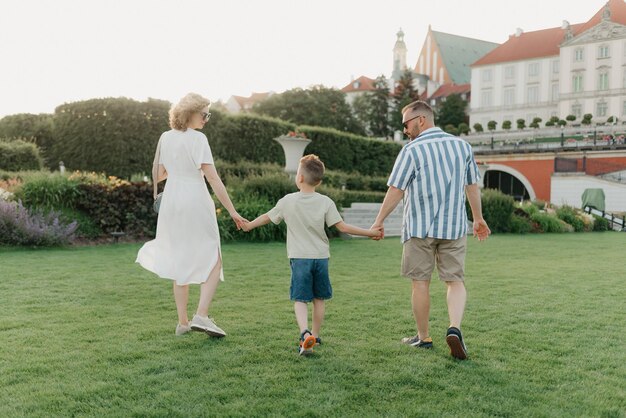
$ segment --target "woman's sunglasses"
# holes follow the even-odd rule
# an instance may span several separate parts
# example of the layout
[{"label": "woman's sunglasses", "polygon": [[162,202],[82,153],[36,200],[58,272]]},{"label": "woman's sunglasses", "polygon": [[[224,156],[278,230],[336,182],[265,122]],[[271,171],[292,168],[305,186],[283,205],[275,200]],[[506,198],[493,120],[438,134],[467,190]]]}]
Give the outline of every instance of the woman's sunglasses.
[{"label": "woman's sunglasses", "polygon": [[202,112],[201,114],[203,118],[204,121],[206,122],[210,119],[211,113],[206,112]]}]

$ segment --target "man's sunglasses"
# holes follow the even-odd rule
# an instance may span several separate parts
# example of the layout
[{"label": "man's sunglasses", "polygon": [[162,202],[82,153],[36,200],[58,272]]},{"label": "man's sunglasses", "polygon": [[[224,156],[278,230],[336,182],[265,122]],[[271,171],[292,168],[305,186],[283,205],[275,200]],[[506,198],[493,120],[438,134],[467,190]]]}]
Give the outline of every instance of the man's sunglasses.
[{"label": "man's sunglasses", "polygon": [[206,112],[202,112],[201,114],[203,118],[204,121],[206,122],[210,119],[211,113]]},{"label": "man's sunglasses", "polygon": [[410,122],[410,121],[420,117],[424,117],[423,115],[419,115],[417,116],[416,116],[402,123],[402,124],[404,128],[404,129],[408,129],[408,122]]}]

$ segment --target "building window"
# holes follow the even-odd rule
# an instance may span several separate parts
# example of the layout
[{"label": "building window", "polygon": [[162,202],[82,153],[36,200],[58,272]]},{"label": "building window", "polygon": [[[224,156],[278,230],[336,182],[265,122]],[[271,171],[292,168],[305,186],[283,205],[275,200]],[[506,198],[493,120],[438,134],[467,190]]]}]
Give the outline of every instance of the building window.
[{"label": "building window", "polygon": [[579,62],[583,61],[584,57],[583,51],[585,51],[581,48],[579,48],[575,50],[574,55],[574,60],[575,62]]},{"label": "building window", "polygon": [[530,77],[534,77],[538,76],[540,71],[540,67],[539,63],[535,63],[537,62],[533,63],[530,63],[528,66],[528,74]]},{"label": "building window", "polygon": [[491,82],[492,80],[492,70],[490,69],[483,69],[482,72],[482,81],[485,82]]},{"label": "building window", "polygon": [[572,87],[573,92],[582,92],[583,90],[583,75],[581,74],[574,74],[573,79],[573,89]]},{"label": "building window", "polygon": [[598,47],[598,58],[600,59],[605,58],[609,58],[610,54],[609,46],[607,45],[603,45]]},{"label": "building window", "polygon": [[582,106],[579,104],[573,104],[571,108],[571,114],[575,116],[576,116],[577,119],[581,119],[582,117]]},{"label": "building window", "polygon": [[515,68],[513,65],[509,65],[504,68],[504,75],[506,80],[511,80],[515,78]]},{"label": "building window", "polygon": [[625,116],[626,114],[626,101],[624,101],[623,104],[622,116]]},{"label": "building window", "polygon": [[504,92],[503,101],[503,105],[508,106],[513,105],[515,102],[515,89],[513,88],[507,88],[502,92]]},{"label": "building window", "polygon": [[558,101],[559,97],[559,84],[557,83],[552,83],[551,88],[551,100],[554,101]]},{"label": "building window", "polygon": [[596,115],[599,117],[606,117],[608,112],[608,106],[606,102],[598,102],[596,108]]},{"label": "building window", "polygon": [[554,74],[558,74],[559,72],[559,64],[560,66],[559,60],[555,60],[553,61],[552,62],[552,73]]},{"label": "building window", "polygon": [[608,90],[609,88],[609,76],[608,72],[603,72],[599,74],[598,83],[598,90]]},{"label": "building window", "polygon": [[490,90],[483,90],[481,93],[481,106],[484,107],[488,107],[492,105],[492,91]]},{"label": "building window", "polygon": [[539,86],[535,85],[533,86],[529,86],[527,89],[527,103],[531,104],[535,104],[539,102]]}]

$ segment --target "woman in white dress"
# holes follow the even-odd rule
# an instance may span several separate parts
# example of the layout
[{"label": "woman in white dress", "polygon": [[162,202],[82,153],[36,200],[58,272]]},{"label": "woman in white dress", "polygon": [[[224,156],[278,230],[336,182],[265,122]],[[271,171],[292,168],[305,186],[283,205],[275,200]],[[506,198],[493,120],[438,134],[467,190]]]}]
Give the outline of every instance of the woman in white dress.
[{"label": "woman in white dress", "polygon": [[[170,109],[169,113],[171,130],[163,133],[159,140],[153,166],[154,197],[157,197],[157,183],[167,179],[159,210],[156,238],[146,244],[139,250],[136,261],[143,267],[163,278],[173,280],[173,289],[178,315],[177,335],[182,335],[192,330],[204,332],[212,336],[221,337],[226,335],[208,315],[208,309],[220,280],[223,280],[220,240],[215,207],[204,181],[205,177],[216,196],[229,213],[239,230],[246,220],[237,213],[215,168],[207,137],[195,129],[201,129],[209,119],[210,101],[197,94],[190,93]],[[190,284],[201,284],[201,289],[197,311],[190,323],[188,319],[187,308]]]}]

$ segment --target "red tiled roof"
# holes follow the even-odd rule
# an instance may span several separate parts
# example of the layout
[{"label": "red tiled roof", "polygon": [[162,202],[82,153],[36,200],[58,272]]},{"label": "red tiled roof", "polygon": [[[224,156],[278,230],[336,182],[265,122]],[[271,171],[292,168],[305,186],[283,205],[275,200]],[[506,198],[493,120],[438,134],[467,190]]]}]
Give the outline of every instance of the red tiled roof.
[{"label": "red tiled roof", "polygon": [[[486,65],[498,63],[522,60],[542,57],[555,56],[559,54],[559,46],[565,38],[566,30],[559,27],[523,33],[519,36],[511,35],[507,41],[478,60],[472,66]],[[572,25],[572,30],[576,33],[577,28],[582,25]]]},{"label": "red tiled roof", "polygon": [[[511,35],[507,41],[478,60],[471,66],[477,66],[544,57],[559,55],[559,46],[565,40],[566,30],[559,27],[547,29],[523,33],[519,36]],[[626,3],[622,0],[609,0],[607,3],[611,12],[610,20],[618,24],[626,25]],[[605,7],[604,5],[590,20],[584,23],[570,25],[573,33],[576,36],[595,26],[601,22]]]},{"label": "red tiled roof", "polygon": [[[340,90],[345,93],[354,92],[367,91],[371,91],[375,90],[374,84],[375,80],[364,76],[362,76],[352,81],[347,85]],[[358,82],[358,87],[354,86],[355,82]]]},{"label": "red tiled roof", "polygon": [[233,97],[243,109],[246,105],[250,107],[255,104],[268,98],[272,93],[267,92],[265,93],[252,93],[250,97],[236,96],[234,95]]},{"label": "red tiled roof", "polygon": [[465,84],[461,84],[447,83],[440,86],[430,97],[430,99],[436,99],[442,97],[446,97],[452,94],[458,94],[469,93],[471,90],[471,84],[467,83]]},{"label": "red tiled roof", "polygon": [[[611,21],[619,24],[626,25],[626,3],[622,0],[609,0],[607,3],[609,7],[611,13],[610,18]],[[592,18],[581,26],[578,31],[575,31],[575,36],[595,26],[601,22],[605,8],[604,5]]]}]

